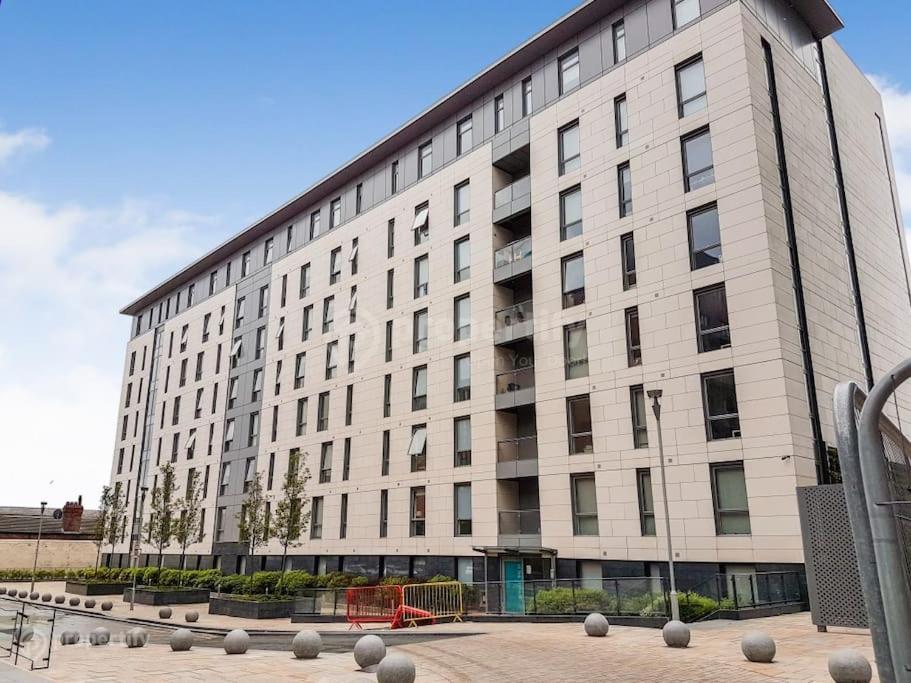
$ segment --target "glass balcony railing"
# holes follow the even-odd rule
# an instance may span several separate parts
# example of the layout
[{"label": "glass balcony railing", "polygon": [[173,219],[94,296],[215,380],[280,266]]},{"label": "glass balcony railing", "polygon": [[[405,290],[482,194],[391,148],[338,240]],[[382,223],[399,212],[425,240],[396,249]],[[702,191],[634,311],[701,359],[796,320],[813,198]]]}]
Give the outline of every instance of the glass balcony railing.
[{"label": "glass balcony railing", "polygon": [[519,198],[530,194],[530,176],[526,175],[494,193],[494,209],[500,208]]},{"label": "glass balcony railing", "polygon": [[494,255],[494,268],[496,269],[518,263],[531,258],[532,254],[532,238],[528,236],[513,242],[496,251]]},{"label": "glass balcony railing", "polygon": [[499,535],[541,535],[540,522],[540,510],[500,510],[498,513]]},{"label": "glass balcony railing", "polygon": [[524,368],[503,373],[496,376],[496,394],[501,395],[519,392],[528,389],[533,389],[535,385],[535,381],[534,366]]},{"label": "glass balcony railing", "polygon": [[499,311],[495,315],[495,341],[500,343],[528,336],[533,333],[533,302],[529,300]]},{"label": "glass balcony railing", "polygon": [[537,441],[537,436],[529,436],[500,440],[497,444],[497,463],[511,463],[519,461],[535,460],[538,456]]}]

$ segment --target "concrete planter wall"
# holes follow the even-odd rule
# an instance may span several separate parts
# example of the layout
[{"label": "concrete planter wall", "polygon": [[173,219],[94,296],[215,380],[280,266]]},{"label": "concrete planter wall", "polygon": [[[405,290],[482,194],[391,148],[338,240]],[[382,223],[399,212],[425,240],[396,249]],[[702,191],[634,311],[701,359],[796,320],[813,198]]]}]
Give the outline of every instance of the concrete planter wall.
[{"label": "concrete planter wall", "polygon": [[87,596],[101,596],[118,595],[131,586],[131,583],[124,583],[118,582],[104,583],[67,581],[65,585],[65,593]]},{"label": "concrete planter wall", "polygon": [[252,619],[264,619],[289,618],[294,611],[295,602],[293,599],[285,600],[258,601],[236,599],[225,596],[212,596],[209,601],[209,614],[215,614]]},{"label": "concrete planter wall", "polygon": [[[140,604],[158,606],[180,604],[196,604],[209,602],[209,590],[196,588],[178,588],[174,587],[155,590],[137,588],[135,602]],[[132,588],[128,588],[123,591],[123,601],[130,602]]]}]

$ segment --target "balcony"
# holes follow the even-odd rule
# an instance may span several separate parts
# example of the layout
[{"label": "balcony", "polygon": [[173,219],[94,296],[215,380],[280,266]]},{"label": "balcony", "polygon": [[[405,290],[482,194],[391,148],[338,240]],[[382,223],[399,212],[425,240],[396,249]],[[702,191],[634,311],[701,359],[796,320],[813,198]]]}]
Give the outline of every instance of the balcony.
[{"label": "balcony", "polygon": [[529,300],[499,311],[495,315],[494,342],[499,345],[503,345],[532,336],[534,331],[533,308],[533,302]]},{"label": "balcony", "polygon": [[515,241],[494,252],[494,284],[500,284],[530,272],[532,267],[532,238],[529,236]]},{"label": "balcony", "polygon": [[499,410],[507,410],[526,405],[534,404],[535,398],[535,380],[534,367],[528,367],[503,373],[496,376],[496,385],[495,408]]},{"label": "balcony", "polygon": [[534,509],[527,509],[523,510],[498,510],[498,542],[500,546],[515,547],[540,547],[541,543],[540,510]]},{"label": "balcony", "polygon": [[538,476],[538,460],[537,439],[536,435],[516,438],[500,440],[497,444],[497,479],[509,479],[521,477]]},{"label": "balcony", "polygon": [[495,167],[513,175],[523,175],[528,173],[530,162],[530,140],[529,119],[525,118],[495,135],[492,142],[492,163]]},{"label": "balcony", "polygon": [[521,214],[530,210],[530,176],[526,175],[494,193],[492,221],[495,223],[504,223]]}]

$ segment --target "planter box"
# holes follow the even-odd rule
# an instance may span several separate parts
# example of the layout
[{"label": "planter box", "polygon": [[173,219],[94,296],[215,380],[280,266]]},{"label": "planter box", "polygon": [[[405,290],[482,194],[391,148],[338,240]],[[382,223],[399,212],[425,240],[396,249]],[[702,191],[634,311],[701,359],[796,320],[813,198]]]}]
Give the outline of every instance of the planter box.
[{"label": "planter box", "polygon": [[[157,606],[162,605],[187,604],[196,604],[208,602],[209,598],[209,590],[196,588],[164,588],[157,590],[137,588],[135,602],[140,604]],[[123,601],[130,602],[132,588],[126,588],[123,592]]]},{"label": "planter box", "polygon": [[213,614],[252,619],[265,619],[290,618],[294,611],[295,603],[294,599],[285,600],[257,601],[235,599],[228,597],[218,597],[214,596],[209,599],[209,614]]},{"label": "planter box", "polygon": [[131,586],[131,583],[123,582],[115,582],[103,583],[89,582],[67,581],[65,585],[65,593],[86,596],[103,596],[118,595]]}]

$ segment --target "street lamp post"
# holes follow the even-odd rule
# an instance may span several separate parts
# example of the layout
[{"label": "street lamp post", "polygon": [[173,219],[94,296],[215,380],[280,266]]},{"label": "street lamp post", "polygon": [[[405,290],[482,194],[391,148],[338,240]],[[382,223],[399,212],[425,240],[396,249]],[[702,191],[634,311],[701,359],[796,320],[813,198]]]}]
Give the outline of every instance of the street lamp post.
[{"label": "street lamp post", "polygon": [[145,498],[148,488],[144,486],[141,489],[140,501],[138,515],[134,509],[133,529],[131,534],[130,563],[132,570],[132,587],[130,601],[130,612],[134,611],[135,600],[136,580],[138,565],[141,534],[141,526],[142,514]]},{"label": "street lamp post", "polygon": [[669,570],[671,611],[672,619],[680,621],[679,606],[676,588],[675,571],[667,490],[666,480],[665,461],[661,423],[661,408],[660,399],[664,393],[660,388],[647,391],[648,396],[652,399],[652,408],[656,419],[660,465],[662,495],[665,517],[666,535]]},{"label": "street lamp post", "polygon": [[34,591],[35,582],[38,558],[43,525],[43,518],[47,504],[46,500],[41,502],[41,507],[38,532],[36,542],[31,583],[30,593]]}]

